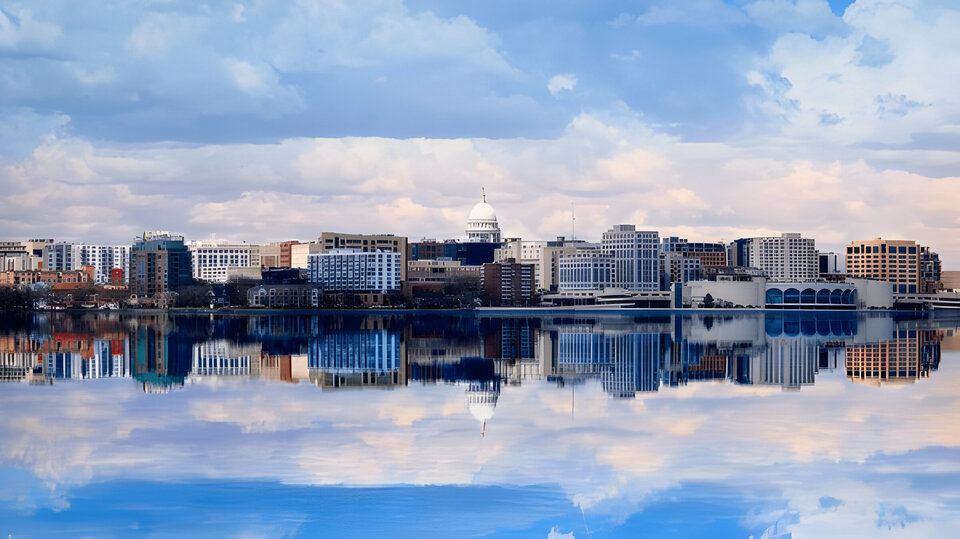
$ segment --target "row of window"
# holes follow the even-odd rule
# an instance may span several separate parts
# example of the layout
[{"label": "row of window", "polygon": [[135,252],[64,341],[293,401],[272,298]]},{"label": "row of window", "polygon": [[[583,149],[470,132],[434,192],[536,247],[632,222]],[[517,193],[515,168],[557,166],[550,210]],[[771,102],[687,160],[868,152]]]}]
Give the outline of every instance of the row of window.
[{"label": "row of window", "polygon": [[857,301],[857,290],[849,289],[844,290],[838,289],[831,290],[827,289],[815,290],[811,288],[801,290],[794,288],[789,288],[785,290],[775,289],[766,290],[766,304],[770,305],[789,304],[847,305],[855,305]]}]

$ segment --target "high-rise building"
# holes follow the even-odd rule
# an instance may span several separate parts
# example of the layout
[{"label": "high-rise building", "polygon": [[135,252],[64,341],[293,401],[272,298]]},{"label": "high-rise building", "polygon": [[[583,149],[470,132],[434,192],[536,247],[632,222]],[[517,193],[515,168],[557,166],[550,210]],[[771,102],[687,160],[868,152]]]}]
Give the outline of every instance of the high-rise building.
[{"label": "high-rise building", "polygon": [[289,246],[290,254],[290,263],[289,267],[305,269],[308,268],[309,260],[309,255],[323,252],[321,244],[314,242],[304,243],[293,244]]},{"label": "high-rise building", "polygon": [[942,268],[940,259],[938,253],[932,252],[930,248],[921,246],[919,254],[919,264],[918,268],[920,275],[920,292],[930,294],[937,293],[942,287]]},{"label": "high-rise building", "polygon": [[260,261],[259,246],[254,245],[221,243],[189,242],[188,247],[191,254],[191,261],[193,278],[209,282],[224,283],[228,282],[228,272],[230,268],[260,268]]},{"label": "high-rise building", "polygon": [[890,282],[895,293],[917,293],[921,291],[921,279],[919,265],[921,248],[912,240],[887,240],[877,238],[873,240],[851,242],[846,249],[846,273],[851,276]]},{"label": "high-rise building", "polygon": [[130,258],[129,284],[131,293],[142,298],[151,298],[157,295],[175,291],[192,282],[192,264],[190,252],[185,244],[183,235],[175,235],[164,231],[144,232],[131,248]]},{"label": "high-rise building", "polygon": [[474,206],[469,214],[465,231],[468,242],[498,243],[501,241],[501,233],[496,214],[492,206],[486,202],[485,192],[482,192],[482,200]]},{"label": "high-rise building", "polygon": [[819,275],[819,262],[815,245],[815,240],[801,237],[799,233],[785,233],[778,237],[756,237],[750,239],[749,248],[749,267],[757,268],[764,272],[770,280],[793,282],[816,281]]},{"label": "high-rise building", "polygon": [[634,225],[621,224],[615,226],[608,231],[603,233],[601,251],[611,255],[614,261],[614,285],[630,290],[660,290],[660,244],[658,231],[637,231]]},{"label": "high-rise building", "polygon": [[662,284],[662,289],[670,289],[670,283],[685,283],[703,279],[703,266],[700,258],[692,256],[683,252],[670,251],[662,253],[661,262],[664,282]]},{"label": "high-rise building", "polygon": [[123,272],[123,282],[127,282],[130,257],[130,247],[125,245],[99,245],[62,242],[45,245],[43,252],[44,267],[49,270],[62,271],[78,270],[85,266],[94,266],[95,284],[104,284],[113,282],[114,270],[120,268]]},{"label": "high-rise building", "polygon": [[381,251],[365,251],[355,249],[334,249],[329,252],[309,255],[308,279],[312,283],[319,284],[325,292],[371,292],[390,293],[399,291],[402,254],[398,252]]}]

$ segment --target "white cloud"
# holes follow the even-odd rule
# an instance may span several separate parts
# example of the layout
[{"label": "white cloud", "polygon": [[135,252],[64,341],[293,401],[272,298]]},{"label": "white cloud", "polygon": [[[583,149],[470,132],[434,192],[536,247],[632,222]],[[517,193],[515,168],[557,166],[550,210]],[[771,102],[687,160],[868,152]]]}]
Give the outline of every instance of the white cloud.
[{"label": "white cloud", "polygon": [[32,11],[25,8],[16,7],[6,10],[0,8],[0,51],[14,51],[37,52],[48,49],[52,45],[63,37],[63,33],[60,27],[55,24],[34,19]]},{"label": "white cloud", "polygon": [[577,82],[577,78],[572,74],[559,74],[552,77],[549,81],[547,87],[549,91],[555,98],[564,92],[572,92],[576,86]]}]

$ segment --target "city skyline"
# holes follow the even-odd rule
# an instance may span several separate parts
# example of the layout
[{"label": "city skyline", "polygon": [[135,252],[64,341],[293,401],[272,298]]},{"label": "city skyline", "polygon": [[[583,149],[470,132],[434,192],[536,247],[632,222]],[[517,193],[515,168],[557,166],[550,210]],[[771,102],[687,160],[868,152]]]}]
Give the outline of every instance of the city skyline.
[{"label": "city skyline", "polygon": [[570,235],[574,203],[578,238],[598,239],[611,225],[622,223],[702,242],[794,232],[816,239],[818,250],[839,252],[850,240],[912,239],[936,249],[948,270],[960,264],[956,138],[960,121],[960,105],[953,89],[960,77],[956,31],[960,10],[941,2],[879,0],[850,2],[716,1],[693,3],[681,12],[666,2],[555,6],[552,12],[504,3],[465,7],[425,1],[353,3],[337,7],[305,2],[280,13],[252,3],[93,7],[54,2],[5,6],[0,11],[0,65],[14,76],[0,82],[0,186],[4,191],[0,221],[6,239],[37,237],[122,245],[144,230],[167,229],[198,239],[221,238],[252,243],[311,238],[326,230],[443,238],[461,236],[464,219],[485,186],[505,236],[544,240]]}]

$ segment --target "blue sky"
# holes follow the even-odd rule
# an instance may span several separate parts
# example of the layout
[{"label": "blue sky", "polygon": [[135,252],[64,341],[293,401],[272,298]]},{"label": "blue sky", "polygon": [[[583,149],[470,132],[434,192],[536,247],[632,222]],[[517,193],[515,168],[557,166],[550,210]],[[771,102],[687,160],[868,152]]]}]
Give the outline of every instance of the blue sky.
[{"label": "blue sky", "polygon": [[168,228],[194,237],[257,241],[315,237],[321,230],[390,231],[414,237],[457,237],[481,186],[485,184],[507,235],[541,240],[569,232],[571,202],[577,203],[578,229],[587,240],[619,221],[709,241],[794,230],[813,236],[824,249],[837,249],[848,241],[879,236],[917,239],[939,250],[950,267],[960,264],[955,201],[959,200],[960,128],[958,6],[942,0],[730,0],[615,2],[485,2],[472,4],[397,0],[270,2],[143,2],[83,4],[68,1],[0,2],[0,185],[7,194],[0,204],[0,225],[6,235],[125,243],[143,229]]}]

